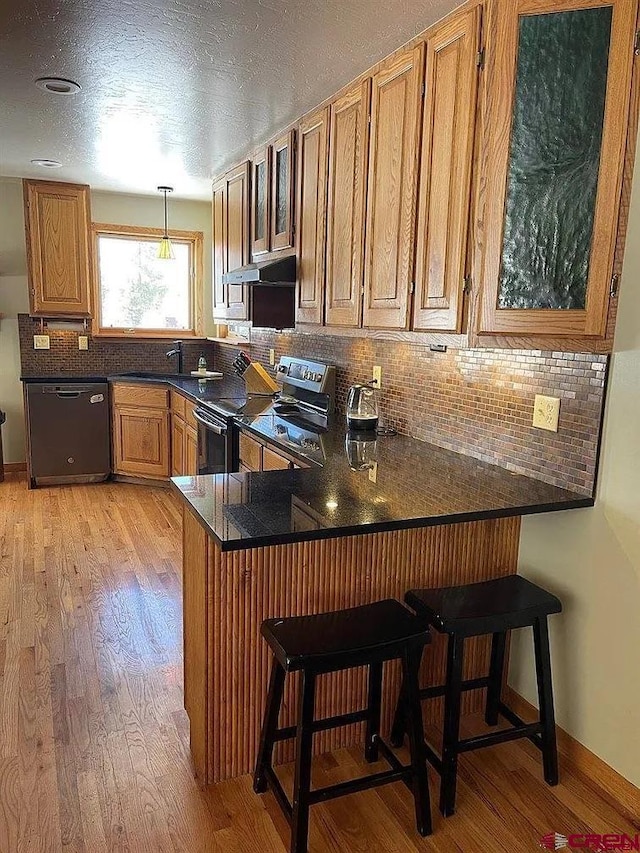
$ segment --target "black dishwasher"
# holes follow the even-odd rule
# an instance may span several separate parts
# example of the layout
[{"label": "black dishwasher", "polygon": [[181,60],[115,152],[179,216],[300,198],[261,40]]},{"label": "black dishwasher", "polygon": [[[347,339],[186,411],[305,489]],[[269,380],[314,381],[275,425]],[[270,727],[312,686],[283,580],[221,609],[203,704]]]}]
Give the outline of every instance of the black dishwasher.
[{"label": "black dishwasher", "polygon": [[71,382],[62,384],[54,382],[28,383],[26,389],[31,486],[61,483],[99,482],[108,478],[111,469],[110,443],[109,392],[107,382]]}]

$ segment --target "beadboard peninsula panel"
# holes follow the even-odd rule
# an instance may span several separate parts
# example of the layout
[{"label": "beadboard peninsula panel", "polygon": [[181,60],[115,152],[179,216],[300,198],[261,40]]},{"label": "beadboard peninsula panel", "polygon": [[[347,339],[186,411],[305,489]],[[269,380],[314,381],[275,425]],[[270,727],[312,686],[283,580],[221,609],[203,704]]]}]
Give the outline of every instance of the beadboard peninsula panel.
[{"label": "beadboard peninsula panel", "polygon": [[[185,650],[194,649],[190,634],[207,646],[206,672],[201,671],[201,659],[194,653],[185,655],[185,682],[192,692],[197,682],[206,697],[207,719],[190,712],[192,752],[199,777],[208,784],[253,771],[268,680],[270,651],[260,634],[260,624],[265,618],[329,611],[391,597],[401,599],[408,588],[423,586],[433,587],[479,581],[516,572],[521,519],[513,518],[331,539],[223,553],[210,538],[203,547],[201,526],[187,509],[183,519],[184,536]],[[320,677],[315,716],[322,717],[364,707],[366,675],[362,668]],[[440,683],[444,679],[445,639],[437,634],[423,657],[422,676],[424,684]],[[361,725],[321,733],[313,741],[317,754],[362,742]],[[384,682],[383,733],[389,730],[399,685],[399,667],[387,663]],[[468,641],[465,670],[468,677],[487,673],[489,647],[485,639]],[[281,723],[291,724],[296,703],[297,676],[288,676]],[[464,697],[466,714],[481,708],[482,693],[475,690]],[[425,704],[425,722],[436,722],[441,712],[439,700]],[[280,744],[278,761],[291,760],[291,744]],[[206,615],[202,615],[200,601],[207,601]],[[199,586],[200,594],[194,596],[193,585]]]}]

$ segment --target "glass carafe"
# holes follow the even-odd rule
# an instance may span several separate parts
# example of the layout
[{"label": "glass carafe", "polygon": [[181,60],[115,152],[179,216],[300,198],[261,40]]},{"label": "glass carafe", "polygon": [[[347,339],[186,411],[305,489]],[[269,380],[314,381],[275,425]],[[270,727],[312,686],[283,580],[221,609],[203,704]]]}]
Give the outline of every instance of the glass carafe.
[{"label": "glass carafe", "polygon": [[356,432],[369,431],[375,431],[378,425],[379,415],[375,391],[370,385],[356,384],[349,389],[347,401],[346,416],[348,429]]}]

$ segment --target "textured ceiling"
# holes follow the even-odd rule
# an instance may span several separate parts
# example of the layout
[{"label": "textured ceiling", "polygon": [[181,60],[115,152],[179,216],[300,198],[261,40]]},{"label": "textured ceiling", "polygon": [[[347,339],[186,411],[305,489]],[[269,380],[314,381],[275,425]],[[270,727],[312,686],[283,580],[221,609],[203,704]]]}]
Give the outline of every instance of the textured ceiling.
[{"label": "textured ceiling", "polygon": [[[458,5],[456,0],[198,0],[0,0],[0,174],[90,183],[96,189],[152,194],[158,184],[174,185],[177,197],[209,198],[212,177]],[[39,76],[59,76],[78,81],[83,90],[74,96],[54,96],[36,88],[33,81]],[[30,159],[51,158],[63,162],[63,169],[48,170],[31,166]]]}]

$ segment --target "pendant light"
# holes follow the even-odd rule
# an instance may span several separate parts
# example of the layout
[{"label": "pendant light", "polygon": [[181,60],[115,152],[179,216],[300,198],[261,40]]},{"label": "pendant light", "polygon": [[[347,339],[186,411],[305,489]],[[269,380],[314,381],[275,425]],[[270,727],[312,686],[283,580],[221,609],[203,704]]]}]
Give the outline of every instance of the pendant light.
[{"label": "pendant light", "polygon": [[164,233],[159,245],[157,258],[165,260],[170,260],[174,259],[174,255],[171,243],[168,234],[168,217],[167,194],[173,191],[173,188],[168,186],[158,186],[156,189],[164,194]]}]

